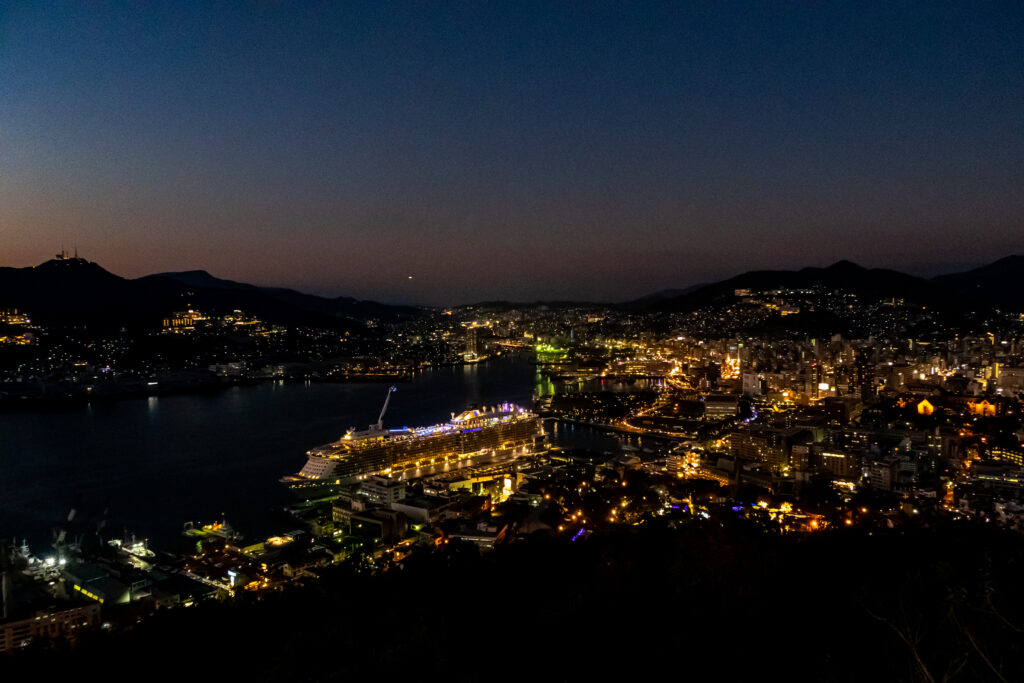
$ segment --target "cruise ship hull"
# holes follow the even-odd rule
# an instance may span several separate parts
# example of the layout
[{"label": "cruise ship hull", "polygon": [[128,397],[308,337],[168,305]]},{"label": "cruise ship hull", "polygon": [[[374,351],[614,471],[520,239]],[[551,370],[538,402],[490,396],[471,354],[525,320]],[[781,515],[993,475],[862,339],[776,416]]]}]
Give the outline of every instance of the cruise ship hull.
[{"label": "cruise ship hull", "polygon": [[299,473],[282,478],[281,482],[298,494],[306,497],[330,494],[375,473],[406,478],[419,472],[421,476],[464,466],[478,460],[510,457],[532,448],[540,429],[538,416],[508,403],[498,409],[491,411],[469,411],[445,424],[411,430],[367,432],[357,435],[349,434],[338,441],[308,451],[308,462]]}]

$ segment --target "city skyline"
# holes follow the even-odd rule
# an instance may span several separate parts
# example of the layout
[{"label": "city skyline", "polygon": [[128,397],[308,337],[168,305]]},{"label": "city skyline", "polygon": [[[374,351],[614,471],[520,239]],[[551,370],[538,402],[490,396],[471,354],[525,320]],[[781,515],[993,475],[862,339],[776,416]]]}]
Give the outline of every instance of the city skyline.
[{"label": "city skyline", "polygon": [[[80,295],[95,285],[94,277],[100,273],[128,283],[145,283],[154,279],[186,284],[208,290],[284,292],[326,301],[334,299],[359,304],[381,305],[385,308],[437,310],[478,305],[508,304],[532,307],[546,303],[572,305],[598,305],[625,308],[648,309],[669,301],[683,302],[689,295],[700,293],[702,298],[720,290],[725,291],[734,286],[743,289],[751,282],[762,284],[773,280],[780,287],[784,281],[821,284],[821,278],[839,278],[842,287],[879,287],[893,297],[901,295],[905,286],[934,287],[932,296],[960,298],[967,294],[946,289],[948,285],[965,279],[973,288],[980,279],[987,281],[983,295],[992,305],[1012,300],[1014,295],[1005,291],[1012,273],[1024,259],[1024,254],[1009,254],[992,262],[961,270],[941,271],[937,269],[926,275],[885,268],[870,268],[843,258],[824,267],[806,265],[790,269],[772,268],[730,273],[721,277],[679,288],[668,288],[625,299],[602,301],[548,297],[531,300],[506,298],[478,299],[432,303],[412,301],[387,301],[372,297],[363,299],[258,282],[243,282],[222,277],[217,274],[194,268],[156,273],[145,273],[138,277],[126,277],[82,256],[75,244],[70,251],[62,246],[59,252],[43,262],[21,268],[0,265],[0,274],[18,279],[17,273],[28,274],[39,270],[40,276],[30,289],[34,292],[47,291],[46,296],[60,297],[59,291],[70,284],[56,277],[52,266],[76,264],[82,267],[73,270],[72,280]],[[8,286],[12,293],[20,289],[8,279],[0,284]],[[7,302],[17,302],[20,297],[16,295]]]},{"label": "city skyline", "polygon": [[113,676],[318,681],[419,677],[629,680],[694,662],[725,680],[864,681],[1024,681],[1024,297],[1024,3],[541,2],[136,2],[0,4],[0,678]]},{"label": "city skyline", "polygon": [[0,236],[6,266],[36,266],[62,243],[123,276],[203,268],[219,277],[334,296],[429,304],[495,299],[563,299],[619,301],[758,269],[824,266],[842,259],[924,275],[968,269],[1024,250],[1020,219],[1024,205],[1024,139],[1021,129],[1024,14],[1017,7],[747,7],[595,6],[576,8],[530,5],[379,8],[366,6],[82,7],[59,4],[3,9],[0,84],[9,95],[0,107]]}]

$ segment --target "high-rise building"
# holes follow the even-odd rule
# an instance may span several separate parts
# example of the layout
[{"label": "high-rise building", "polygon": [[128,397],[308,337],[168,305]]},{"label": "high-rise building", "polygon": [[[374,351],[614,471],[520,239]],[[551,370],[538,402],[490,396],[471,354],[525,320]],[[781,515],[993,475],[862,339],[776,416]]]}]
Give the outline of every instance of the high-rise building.
[{"label": "high-rise building", "polygon": [[870,360],[869,354],[863,352],[856,358],[854,378],[854,383],[860,391],[861,400],[866,402],[874,397],[874,367]]}]

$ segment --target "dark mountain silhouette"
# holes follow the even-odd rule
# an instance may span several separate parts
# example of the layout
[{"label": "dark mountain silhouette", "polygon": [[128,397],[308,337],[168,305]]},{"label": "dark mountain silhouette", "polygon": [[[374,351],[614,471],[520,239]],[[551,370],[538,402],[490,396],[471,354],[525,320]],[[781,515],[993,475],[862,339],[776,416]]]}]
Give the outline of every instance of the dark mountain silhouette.
[{"label": "dark mountain silhouette", "polygon": [[132,327],[148,324],[158,324],[162,315],[173,309],[182,286],[167,282],[137,283],[110,273],[97,264],[78,258],[66,259],[53,259],[35,267],[23,268],[0,268],[0,307],[15,308],[28,312],[36,322],[46,325],[100,327]]},{"label": "dark mountain silhouette", "polygon": [[[751,271],[720,282],[706,285],[676,297],[654,301],[647,309],[657,311],[687,312],[718,302],[729,304],[738,300],[735,291],[745,289],[760,292],[782,289],[829,289],[856,294],[863,301],[876,301],[895,298],[911,303],[942,310],[961,311],[979,307],[978,299],[960,287],[950,286],[938,279],[930,280],[887,269],[869,269],[845,260],[824,268],[807,267],[796,271]],[[991,303],[982,301],[983,308]]]},{"label": "dark mountain silhouette", "polygon": [[643,309],[648,308],[658,303],[669,300],[676,299],[708,286],[707,283],[701,283],[684,288],[664,289],[628,302],[623,303],[622,307],[629,309]]},{"label": "dark mountain silhouette", "polygon": [[328,299],[281,289],[267,289],[216,278],[203,271],[151,276],[130,280],[111,273],[95,263],[79,258],[52,259],[34,268],[0,268],[0,308],[16,308],[30,314],[36,322],[51,326],[74,326],[92,328],[120,328],[141,329],[157,327],[168,314],[191,307],[213,313],[221,313],[240,310],[276,324],[289,325],[308,325],[343,331],[366,330],[361,321],[373,317],[412,315],[416,309],[353,300],[349,298]]},{"label": "dark mountain silhouette", "polygon": [[[95,263],[79,258],[57,258],[30,268],[0,268],[0,307],[25,310],[40,324],[62,326],[152,328],[170,313],[190,307],[217,313],[239,309],[274,323],[288,325],[310,325],[343,330],[365,329],[361,322],[370,319],[396,320],[421,315],[419,309],[345,297],[326,298],[284,288],[261,287],[219,278],[201,270],[157,274],[131,280],[112,274]],[[1024,312],[1024,298],[1017,284],[1024,269],[1024,255],[1013,255],[977,269],[935,277],[930,280],[887,269],[868,269],[846,260],[824,268],[805,268],[794,271],[751,271],[720,282],[694,286],[680,291],[666,290],[623,304],[624,308],[657,312],[688,312],[715,303],[730,305],[738,300],[736,289],[756,290],[824,288],[857,294],[861,302],[896,298],[941,312],[983,311],[992,307]],[[515,307],[522,305],[508,302],[481,302],[476,306]],[[573,302],[546,302],[551,307],[581,305]]]},{"label": "dark mountain silhouette", "polygon": [[420,315],[419,309],[413,307],[392,305],[346,297],[329,298],[312,295],[286,288],[264,287],[218,278],[203,270],[188,271],[163,273],[147,276],[139,280],[169,279],[195,288],[228,290],[261,294],[300,310],[323,315],[363,320],[374,318],[393,319]]},{"label": "dark mountain silhouette", "polygon": [[157,278],[167,278],[194,287],[236,290],[258,290],[257,286],[216,277],[204,270],[190,270],[188,271],[159,273],[139,278],[139,280],[147,280]]},{"label": "dark mountain silhouette", "polygon": [[990,264],[968,271],[934,277],[932,281],[947,289],[954,290],[969,298],[988,302],[992,305],[1014,311],[1024,311],[1024,293],[1021,289],[1021,279],[1024,274],[1024,255],[1010,255]]}]

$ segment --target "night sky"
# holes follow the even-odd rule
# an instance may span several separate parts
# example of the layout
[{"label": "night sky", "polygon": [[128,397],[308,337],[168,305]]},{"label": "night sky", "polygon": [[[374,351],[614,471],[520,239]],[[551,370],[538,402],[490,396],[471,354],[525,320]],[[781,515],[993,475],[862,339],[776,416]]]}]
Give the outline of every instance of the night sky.
[{"label": "night sky", "polygon": [[1024,249],[1024,5],[1018,2],[822,3],[477,3],[61,3],[29,2],[0,4],[0,266],[36,265],[66,245],[124,277],[201,267],[221,277],[323,293],[416,303],[461,303],[491,298],[620,300],[755,269],[825,265],[841,258],[923,274],[975,266]]}]

